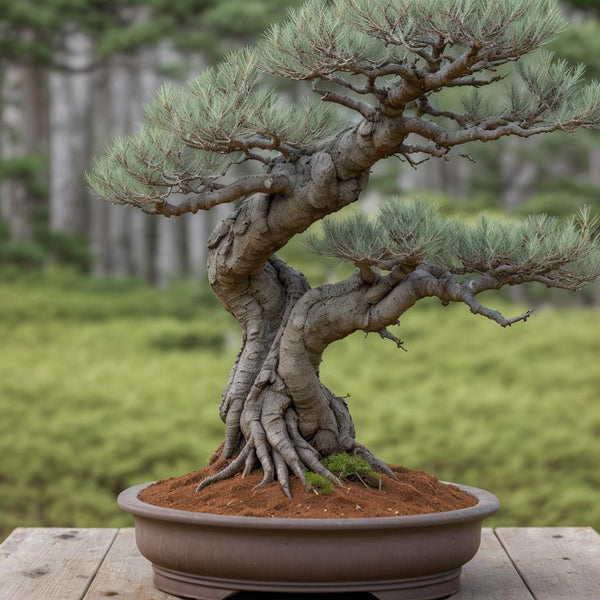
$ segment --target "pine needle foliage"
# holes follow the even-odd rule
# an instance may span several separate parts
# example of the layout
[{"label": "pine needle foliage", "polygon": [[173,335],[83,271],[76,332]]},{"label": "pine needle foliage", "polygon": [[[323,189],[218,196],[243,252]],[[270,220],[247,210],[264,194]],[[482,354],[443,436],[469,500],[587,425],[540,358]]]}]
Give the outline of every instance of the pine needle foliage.
[{"label": "pine needle foliage", "polygon": [[585,65],[570,66],[565,60],[555,60],[552,52],[542,51],[535,54],[535,60],[524,61],[517,64],[518,82],[509,88],[509,104],[515,114],[525,115],[524,121],[570,124],[569,129],[573,128],[576,123],[583,124],[600,120],[600,104],[598,100],[600,85],[598,81],[586,86],[581,85],[585,79]]},{"label": "pine needle foliage", "polygon": [[295,79],[312,79],[337,72],[360,73],[372,66],[394,61],[410,61],[423,62],[420,57],[427,46],[436,45],[467,47],[476,42],[488,48],[481,58],[498,63],[522,56],[534,50],[553,36],[565,24],[556,3],[551,0],[506,0],[500,3],[481,0],[335,0],[325,10],[321,0],[310,0],[301,7],[291,11],[287,22],[272,27],[260,49],[262,61],[271,72]]},{"label": "pine needle foliage", "polygon": [[[261,73],[256,66],[256,53],[250,49],[233,52],[216,68],[209,68],[188,82],[179,90],[169,87],[146,110],[152,123],[178,137],[182,143],[193,148],[219,152],[229,152],[238,148],[252,145],[250,138],[255,135],[263,138],[266,146],[274,139],[300,145],[308,143],[332,133],[339,124],[335,119],[330,106],[306,101],[297,106],[284,105],[274,87],[260,83]],[[254,140],[259,147],[261,142]]]},{"label": "pine needle foliage", "polygon": [[[162,202],[173,193],[186,194],[215,189],[215,180],[225,176],[232,165],[240,162],[240,156],[252,148],[270,152],[286,147],[302,149],[308,144],[327,137],[345,127],[348,121],[335,106],[320,102],[315,98],[305,98],[295,105],[285,104],[274,87],[261,82],[262,73],[256,67],[256,51],[248,48],[229,54],[218,67],[207,69],[178,89],[169,83],[162,86],[146,109],[149,124],[142,126],[136,134],[117,139],[107,148],[104,157],[96,161],[86,180],[102,196],[117,204],[130,204],[141,208]],[[266,161],[265,155],[257,155]]]},{"label": "pine needle foliage", "polygon": [[389,53],[379,39],[354,27],[347,19],[349,7],[340,2],[334,2],[328,10],[324,10],[322,0],[309,0],[301,8],[290,11],[289,18],[285,23],[275,25],[267,32],[265,42],[259,46],[261,62],[269,72],[296,80],[312,80],[339,72],[355,72],[359,66],[374,66],[389,58]]},{"label": "pine needle foliage", "polygon": [[471,224],[452,218],[442,217],[434,204],[416,200],[409,202],[394,200],[384,204],[373,218],[358,212],[345,220],[329,217],[324,220],[322,234],[309,234],[306,241],[317,253],[388,271],[396,267],[410,273],[421,264],[436,265],[455,275],[484,274],[506,278],[518,274],[522,281],[537,281],[556,287],[579,289],[586,283],[594,280],[600,273],[600,242],[597,232],[597,219],[591,216],[589,209],[582,210],[576,217],[563,221],[544,215],[531,216],[516,222],[494,219],[482,214],[477,221]]},{"label": "pine needle foliage", "polygon": [[[356,113],[372,122],[391,113],[396,119],[413,118],[406,131],[424,139],[423,143],[399,146],[398,155],[423,154],[438,157],[465,142],[494,140],[505,135],[529,136],[558,130],[572,131],[580,127],[600,128],[600,83],[584,81],[583,66],[572,66],[545,51],[528,58],[565,26],[557,0],[330,0],[307,0],[302,6],[290,10],[286,22],[272,26],[257,45],[230,53],[217,67],[207,69],[181,87],[163,86],[146,110],[149,123],[136,134],[114,142],[88,175],[88,181],[105,199],[168,215],[204,209],[270,188],[264,185],[241,186],[214,199],[214,192],[230,185],[234,165],[247,162],[266,178],[276,159],[293,161],[326,149],[325,142],[341,135],[355,123]],[[311,82],[314,94],[292,105],[284,102],[265,74]],[[447,86],[468,88],[462,101],[464,114],[442,111],[435,106],[436,94]],[[213,194],[212,198],[187,203],[179,200],[179,209],[168,203],[168,196]],[[498,102],[489,102],[477,89],[496,84]],[[440,115],[452,123],[448,130],[438,125]]]},{"label": "pine needle foliage", "polygon": [[551,0],[505,0],[501,2],[490,2],[486,0],[390,0],[382,2],[378,0],[336,0],[336,6],[349,5],[349,20],[364,32],[375,37],[385,44],[400,46],[417,55],[420,48],[440,40],[449,45],[468,47],[474,42],[479,42],[489,50],[483,55],[494,62],[519,57],[535,49],[549,39],[564,26],[564,20],[556,3]]}]

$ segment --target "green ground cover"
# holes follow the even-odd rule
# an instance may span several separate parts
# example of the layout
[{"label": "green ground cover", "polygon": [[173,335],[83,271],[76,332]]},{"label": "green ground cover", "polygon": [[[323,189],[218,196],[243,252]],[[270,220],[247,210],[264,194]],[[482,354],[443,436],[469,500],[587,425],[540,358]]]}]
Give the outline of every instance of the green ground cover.
[{"label": "green ground cover", "polygon": [[[188,284],[157,291],[132,282],[99,282],[56,273],[15,277],[3,273],[0,284],[0,538],[16,526],[117,526],[131,523],[116,507],[115,496],[121,489],[140,482],[186,472],[202,465],[224,435],[217,408],[237,347],[237,330],[230,317],[217,307],[204,287]],[[460,306],[445,308],[427,301],[406,314],[396,332],[406,342],[407,354],[377,336],[358,334],[329,348],[323,366],[324,380],[338,393],[347,394],[360,439],[386,461],[426,470],[443,479],[484,487],[499,495],[503,511],[488,523],[498,525],[591,525],[600,529],[600,431],[599,310],[541,309],[530,322],[505,330]],[[502,304],[502,308],[512,315],[523,308]]]}]

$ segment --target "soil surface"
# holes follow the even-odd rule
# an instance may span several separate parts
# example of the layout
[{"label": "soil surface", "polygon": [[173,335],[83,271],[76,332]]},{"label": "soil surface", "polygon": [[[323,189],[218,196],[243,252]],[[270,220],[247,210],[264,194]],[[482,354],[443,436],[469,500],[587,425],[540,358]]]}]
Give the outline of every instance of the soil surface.
[{"label": "soil surface", "polygon": [[258,470],[243,478],[239,475],[227,480],[215,483],[195,494],[195,488],[204,478],[221,470],[227,463],[223,460],[218,460],[212,464],[198,471],[154,483],[140,493],[139,499],[149,504],[186,511],[216,514],[274,518],[349,518],[388,517],[443,512],[466,508],[477,504],[476,500],[455,486],[444,484],[429,474],[399,466],[391,467],[398,477],[397,482],[383,474],[381,490],[369,488],[359,482],[344,481],[342,487],[335,487],[331,494],[325,495],[305,490],[298,478],[291,478],[292,500],[288,499],[277,482],[256,488],[262,477],[262,471]]}]

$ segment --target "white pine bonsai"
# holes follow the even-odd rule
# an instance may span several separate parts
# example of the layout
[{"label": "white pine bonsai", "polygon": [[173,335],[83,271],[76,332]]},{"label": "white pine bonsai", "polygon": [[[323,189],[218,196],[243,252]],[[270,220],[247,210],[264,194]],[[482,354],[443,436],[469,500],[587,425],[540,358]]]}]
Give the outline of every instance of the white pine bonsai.
[{"label": "white pine bonsai", "polygon": [[[432,208],[420,203],[389,202],[373,220],[359,214],[345,221],[324,220],[323,236],[311,240],[318,251],[354,262],[358,269],[350,279],[312,289],[303,275],[274,255],[288,240],[317,221],[358,200],[374,164],[393,155],[415,165],[421,157],[444,157],[454,147],[472,141],[490,141],[511,135],[523,137],[600,125],[600,84],[582,84],[582,68],[572,68],[543,52],[528,58],[564,25],[555,0],[333,0],[310,0],[281,25],[275,25],[257,45],[231,54],[217,68],[208,69],[179,89],[165,85],[147,110],[149,122],[137,135],[116,140],[88,177],[91,184],[105,199],[169,217],[235,202],[233,213],[217,225],[209,240],[208,273],[213,292],[242,327],[243,343],[222,398],[220,414],[227,427],[221,455],[233,459],[225,470],[198,487],[259,467],[264,471],[263,484],[278,479],[288,496],[291,472],[304,481],[307,469],[336,480],[319,462],[321,457],[340,452],[359,454],[377,469],[392,475],[387,466],[357,441],[347,404],[319,381],[319,366],[326,346],[360,329],[402,343],[386,329],[418,300],[434,296],[444,303],[459,302],[505,327],[528,318],[530,312],[509,320],[476,300],[480,292],[531,281],[576,290],[600,273],[597,242],[589,215],[564,225],[545,217],[510,224],[482,219],[471,227],[442,218]],[[292,107],[282,102],[268,82],[268,74],[311,83],[314,96]],[[462,110],[443,108],[444,88],[465,88]],[[497,102],[486,101],[477,89],[493,85]],[[245,163],[255,170],[236,177],[234,166]]]}]

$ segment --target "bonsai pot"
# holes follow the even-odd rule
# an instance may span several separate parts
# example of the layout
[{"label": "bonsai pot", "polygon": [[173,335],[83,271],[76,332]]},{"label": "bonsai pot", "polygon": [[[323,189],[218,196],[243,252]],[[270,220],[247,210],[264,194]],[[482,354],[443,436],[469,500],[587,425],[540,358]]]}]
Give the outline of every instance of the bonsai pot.
[{"label": "bonsai pot", "polygon": [[308,519],[229,516],[183,511],[151,505],[138,500],[138,495],[149,483],[123,490],[118,499],[119,507],[134,516],[136,541],[141,554],[153,564],[155,586],[159,589],[177,596],[202,600],[221,600],[241,591],[292,593],[370,593],[382,600],[429,600],[447,597],[458,590],[461,567],[475,555],[479,547],[482,521],[500,508],[497,498],[487,491],[467,486],[458,486],[479,501],[474,506],[454,511],[410,516],[340,519]]}]

